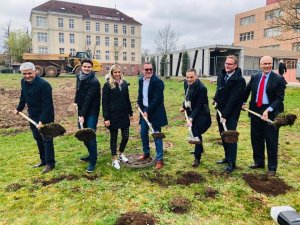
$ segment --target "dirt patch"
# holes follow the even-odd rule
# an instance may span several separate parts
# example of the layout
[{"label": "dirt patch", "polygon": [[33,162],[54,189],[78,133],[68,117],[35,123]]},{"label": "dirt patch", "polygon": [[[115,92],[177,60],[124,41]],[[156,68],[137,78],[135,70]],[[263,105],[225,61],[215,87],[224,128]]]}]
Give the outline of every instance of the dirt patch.
[{"label": "dirt patch", "polygon": [[[80,176],[69,174],[71,175],[64,175],[54,178],[53,178],[49,180],[45,180],[38,178],[34,179],[32,183],[34,184],[38,184],[41,183],[43,187],[44,186],[48,186],[49,185],[58,183],[64,180],[70,181],[75,180],[81,179],[80,178]],[[85,174],[81,176],[89,180],[95,180],[99,177],[98,176],[97,174],[93,175],[87,175]]]},{"label": "dirt patch", "polygon": [[140,212],[128,212],[126,213],[121,215],[117,220],[115,224],[116,225],[154,225],[155,223],[155,218],[152,214]]},{"label": "dirt patch", "polygon": [[219,138],[209,138],[207,142],[210,143],[212,143],[218,145],[222,145],[222,139],[218,137]]},{"label": "dirt patch", "polygon": [[174,197],[169,203],[169,207],[172,212],[181,214],[184,213],[188,212],[189,208],[191,207],[191,203],[187,198],[181,197]]},{"label": "dirt patch", "polygon": [[259,174],[261,175],[253,174],[243,174],[243,178],[251,188],[255,191],[259,193],[263,193],[263,194],[275,196],[287,193],[288,191],[292,189],[292,187],[287,185],[282,179],[274,177],[275,178],[269,178],[265,175]]},{"label": "dirt patch", "polygon": [[205,179],[198,173],[193,171],[189,171],[184,173],[179,177],[177,178],[176,183],[181,185],[185,185],[187,186],[194,183],[200,183],[205,181]]},{"label": "dirt patch", "polygon": [[207,198],[211,198],[215,199],[215,198],[218,193],[219,192],[211,187],[207,187],[205,191],[205,197]]},{"label": "dirt patch", "polygon": [[95,180],[99,177],[98,176],[97,174],[93,175],[88,175],[85,174],[81,176],[85,178],[86,178],[86,179],[94,181]]},{"label": "dirt patch", "polygon": [[5,189],[6,192],[14,192],[22,188],[24,185],[17,183],[14,183],[7,185]]},{"label": "dirt patch", "polygon": [[159,172],[156,172],[152,174],[145,174],[147,173],[142,174],[143,177],[148,179],[150,181],[157,184],[162,187],[167,187],[175,184],[175,180],[174,179],[171,175],[167,174],[163,174]]},{"label": "dirt patch", "polygon": [[20,130],[22,129],[8,129],[4,130],[0,130],[0,135],[3,136],[14,136],[24,131]]}]

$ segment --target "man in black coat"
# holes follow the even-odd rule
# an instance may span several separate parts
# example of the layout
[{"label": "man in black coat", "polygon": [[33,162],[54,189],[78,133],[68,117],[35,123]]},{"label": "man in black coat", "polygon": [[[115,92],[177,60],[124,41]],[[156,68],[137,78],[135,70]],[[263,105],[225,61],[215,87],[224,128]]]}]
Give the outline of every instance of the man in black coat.
[{"label": "man in black coat", "polygon": [[281,76],[285,75],[283,74],[287,72],[287,68],[285,64],[284,65],[283,60],[280,60],[279,67],[278,66],[278,71]]},{"label": "man in black coat", "polygon": [[[153,72],[152,63],[146,62],[143,66],[143,77],[139,78],[138,100],[138,104],[142,111],[144,116],[149,120],[153,127],[155,132],[161,132],[161,127],[162,127],[168,124],[167,117],[164,105],[164,95],[163,93],[164,89],[164,85],[163,81],[158,78]],[[141,116],[140,120],[141,130],[141,137],[143,146],[143,150],[144,154],[140,158],[140,160],[145,160],[150,157],[150,153],[149,140],[148,134],[149,128],[145,120]],[[163,142],[161,138],[157,138],[154,140],[156,148],[156,164],[155,168],[160,169],[164,166],[163,159]]]},{"label": "man in black coat", "polygon": [[182,107],[180,111],[183,112],[185,109],[189,118],[188,126],[192,127],[192,132],[194,137],[200,138],[201,144],[195,144],[194,155],[194,161],[191,167],[198,167],[200,164],[201,156],[203,152],[202,137],[201,135],[207,131],[211,124],[211,118],[208,103],[207,89],[204,85],[199,79],[195,69],[193,68],[187,70],[186,75],[186,79],[184,83],[185,99]]},{"label": "man in black coat", "polygon": [[[245,88],[246,84],[245,80],[242,76],[241,70],[238,66],[238,61],[237,57],[233,55],[229,55],[226,59],[224,68],[221,73],[218,77],[217,82],[217,87],[216,92],[214,98],[214,102],[217,109],[221,112],[222,116],[221,119],[217,112],[217,118],[220,135],[224,130],[222,122],[226,124],[228,130],[236,130],[241,108],[243,103],[242,98]],[[237,148],[237,143],[226,143],[222,138],[222,142],[225,153],[225,158],[216,162],[219,164],[223,164],[227,163],[229,165],[225,169],[226,172],[230,173],[234,170],[236,166]]]},{"label": "man in black coat", "polygon": [[278,164],[278,145],[279,129],[275,126],[271,125],[266,122],[269,119],[273,120],[279,113],[283,112],[284,108],[283,102],[285,93],[286,83],[283,77],[273,72],[272,73],[273,59],[269,56],[263,56],[260,61],[260,67],[262,72],[252,76],[251,79],[246,88],[244,96],[244,101],[246,103],[251,91],[250,109],[262,115],[262,117],[260,118],[251,114],[250,118],[251,120],[251,140],[253,151],[254,164],[249,167],[253,169],[265,167],[265,158],[264,151],[266,142],[268,161],[268,176],[275,176]]},{"label": "man in black coat", "polygon": [[43,137],[38,130],[43,124],[50,123],[54,121],[54,111],[52,95],[52,88],[50,84],[46,81],[40,77],[36,76],[36,73],[34,64],[30,62],[26,62],[20,66],[20,70],[23,75],[23,79],[21,81],[21,94],[19,103],[17,107],[14,111],[15,115],[22,111],[27,104],[29,117],[37,123],[39,123],[37,127],[31,123],[30,126],[34,138],[36,141],[38,146],[40,158],[41,162],[33,166],[34,168],[38,167],[45,166],[45,167],[42,173],[46,173],[54,169],[55,165],[54,149],[53,142],[52,138],[48,139]]}]

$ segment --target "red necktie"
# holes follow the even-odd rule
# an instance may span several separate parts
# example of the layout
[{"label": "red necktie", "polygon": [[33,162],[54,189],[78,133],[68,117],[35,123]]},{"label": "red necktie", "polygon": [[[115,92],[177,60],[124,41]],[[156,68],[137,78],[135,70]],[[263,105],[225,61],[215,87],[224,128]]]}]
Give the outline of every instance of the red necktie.
[{"label": "red necktie", "polygon": [[263,75],[259,86],[259,89],[257,101],[257,106],[260,107],[262,106],[263,97],[264,89],[265,81],[266,77],[267,76]]}]

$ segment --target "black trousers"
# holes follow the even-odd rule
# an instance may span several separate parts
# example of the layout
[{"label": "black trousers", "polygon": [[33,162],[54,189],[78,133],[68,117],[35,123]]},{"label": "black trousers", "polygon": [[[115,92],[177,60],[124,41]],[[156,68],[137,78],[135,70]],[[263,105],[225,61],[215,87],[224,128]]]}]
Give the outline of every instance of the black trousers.
[{"label": "black trousers", "polygon": [[[117,145],[118,129],[110,129],[110,144],[111,152],[112,156],[118,155],[117,154]],[[127,144],[129,137],[129,127],[125,128],[122,128],[121,130],[122,138],[120,144],[119,150],[122,154],[123,153]]]}]

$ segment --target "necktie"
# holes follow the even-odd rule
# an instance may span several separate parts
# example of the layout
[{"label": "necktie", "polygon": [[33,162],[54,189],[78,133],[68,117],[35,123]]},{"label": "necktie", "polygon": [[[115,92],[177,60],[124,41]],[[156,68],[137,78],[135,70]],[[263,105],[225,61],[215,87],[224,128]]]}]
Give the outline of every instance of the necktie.
[{"label": "necktie", "polygon": [[262,106],[263,96],[265,81],[266,77],[267,76],[263,75],[259,86],[259,89],[257,101],[257,106],[260,107]]},{"label": "necktie", "polygon": [[224,82],[225,81],[226,84],[228,79],[229,79],[229,75],[227,73],[225,76]]}]

